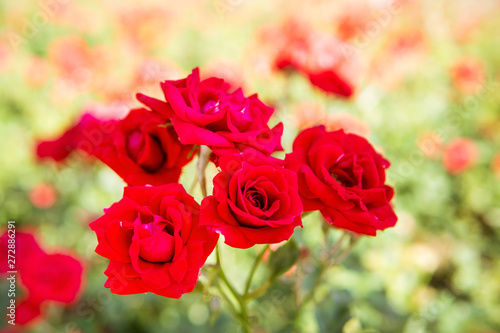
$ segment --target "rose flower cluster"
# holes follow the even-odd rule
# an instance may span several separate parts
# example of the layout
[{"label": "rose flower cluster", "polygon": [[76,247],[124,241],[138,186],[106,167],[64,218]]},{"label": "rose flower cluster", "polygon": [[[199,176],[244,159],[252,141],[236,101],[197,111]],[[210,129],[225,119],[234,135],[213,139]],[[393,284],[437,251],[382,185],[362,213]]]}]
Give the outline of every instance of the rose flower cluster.
[{"label": "rose flower cluster", "polygon": [[[136,95],[145,108],[131,110],[125,118],[118,120],[100,120],[89,114],[84,115],[81,121],[57,140],[38,144],[38,155],[61,161],[75,148],[96,157],[116,172],[130,186],[125,188],[123,198],[105,211],[104,215],[90,224],[98,239],[97,253],[109,260],[106,285],[113,293],[126,294],[150,292],[175,299],[194,289],[202,266],[213,251],[221,234],[228,246],[244,249],[260,244],[278,243],[289,240],[296,227],[303,227],[302,216],[303,212],[319,211],[329,225],[357,234],[376,235],[377,231],[394,226],[397,220],[390,202],[393,196],[393,189],[385,184],[385,170],[390,165],[370,144],[365,138],[339,130],[327,131],[324,126],[309,127],[296,137],[292,151],[283,159],[272,157],[274,152],[283,150],[281,143],[283,124],[268,126],[275,109],[263,103],[256,95],[245,96],[241,89],[231,90],[229,85],[219,78],[200,79],[198,68],[184,79],[160,83],[165,98],[158,99],[141,94]],[[219,172],[213,179],[213,192],[199,203],[178,183],[183,167],[198,154],[198,172],[204,173],[207,163],[213,163]],[[202,191],[204,175],[198,176]]]}]

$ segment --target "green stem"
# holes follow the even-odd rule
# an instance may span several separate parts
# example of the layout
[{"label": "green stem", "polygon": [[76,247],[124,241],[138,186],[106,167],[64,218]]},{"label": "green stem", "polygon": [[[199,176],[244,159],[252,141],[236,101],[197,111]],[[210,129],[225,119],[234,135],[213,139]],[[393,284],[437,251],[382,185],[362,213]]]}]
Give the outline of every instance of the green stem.
[{"label": "green stem", "polygon": [[219,281],[216,285],[217,290],[219,291],[219,295],[225,300],[228,305],[231,312],[238,320],[242,320],[241,319],[240,315],[232,301],[230,299],[223,290],[221,285]]},{"label": "green stem", "polygon": [[[314,297],[314,293],[321,283],[324,276],[328,269],[337,265],[349,254],[352,249],[353,245],[355,244],[359,237],[351,236],[349,243],[345,249],[341,252],[329,263],[329,256],[326,258],[325,263],[321,263],[319,270],[312,287],[309,292],[300,303],[297,308],[295,318],[297,319],[304,306],[308,304]],[[334,254],[340,248],[343,241],[347,234],[344,234],[334,245],[330,254]]]},{"label": "green stem", "polygon": [[[236,317],[240,322],[242,326],[244,333],[250,332],[249,322],[248,317],[248,313],[246,307],[246,303],[244,297],[241,296],[231,284],[227,278],[222,267],[221,262],[220,255],[219,246],[217,243],[216,248],[216,258],[220,280],[225,284],[228,289],[237,301],[240,309],[239,313],[234,309],[236,313]],[[232,303],[226,295],[224,295],[227,302],[234,307]]]},{"label": "green stem", "polygon": [[259,265],[260,264],[265,253],[269,248],[269,244],[266,244],[261,250],[257,256],[254,262],[246,282],[245,288],[243,293],[244,297],[247,297],[247,295],[251,286],[251,283],[253,279],[253,277]]},{"label": "green stem", "polygon": [[259,297],[265,293],[270,286],[273,280],[269,279],[260,287],[247,294],[245,294],[245,298],[248,299]]},{"label": "green stem", "polygon": [[230,283],[227,278],[222,267],[220,257],[219,249],[219,245],[217,243],[216,248],[216,258],[219,269],[219,276],[236,299],[241,299],[241,296]]}]

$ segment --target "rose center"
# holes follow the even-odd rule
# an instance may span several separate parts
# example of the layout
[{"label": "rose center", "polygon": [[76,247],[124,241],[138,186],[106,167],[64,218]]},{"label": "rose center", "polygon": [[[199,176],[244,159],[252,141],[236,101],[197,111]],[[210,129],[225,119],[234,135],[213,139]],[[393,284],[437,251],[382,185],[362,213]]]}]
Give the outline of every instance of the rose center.
[{"label": "rose center", "polygon": [[139,242],[139,254],[140,258],[146,261],[155,263],[168,262],[172,259],[175,251],[175,238],[173,237],[174,229],[172,223],[168,222],[154,222],[143,224],[142,227],[150,232],[150,236],[148,237],[141,238]]},{"label": "rose center", "polygon": [[138,131],[136,131],[129,135],[127,142],[127,148],[130,158],[148,173],[154,173],[163,165],[166,159],[166,154],[161,144],[161,141],[155,136]]},{"label": "rose center", "polygon": [[249,202],[254,206],[260,209],[264,209],[267,208],[267,197],[265,196],[259,191],[255,189],[249,189],[246,193],[246,197]]},{"label": "rose center", "polygon": [[332,169],[334,170],[330,170],[330,175],[341,185],[345,187],[353,187],[357,185],[355,177],[353,173],[348,170],[344,170]]},{"label": "rose center", "polygon": [[202,106],[202,108],[201,109],[204,114],[214,114],[220,111],[220,106],[219,108],[220,102],[219,101],[209,100]]}]

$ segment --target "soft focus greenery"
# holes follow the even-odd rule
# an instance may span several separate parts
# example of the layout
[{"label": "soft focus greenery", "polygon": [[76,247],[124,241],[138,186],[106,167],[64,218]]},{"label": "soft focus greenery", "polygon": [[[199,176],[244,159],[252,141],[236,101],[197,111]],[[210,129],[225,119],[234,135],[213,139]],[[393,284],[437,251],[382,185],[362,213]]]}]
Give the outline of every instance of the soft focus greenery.
[{"label": "soft focus greenery", "polygon": [[[341,265],[329,270],[315,295],[316,304],[310,303],[294,324],[299,332],[500,332],[500,180],[491,167],[493,156],[500,151],[500,47],[500,5],[496,2],[409,0],[402,3],[399,11],[386,17],[376,32],[368,35],[362,45],[352,42],[363,63],[357,93],[352,99],[342,100],[315,89],[302,76],[262,72],[258,60],[263,51],[256,37],[260,26],[296,15],[319,29],[335,32],[336,17],[345,12],[367,16],[363,7],[346,7],[349,1],[273,1],[225,0],[193,1],[61,1],[46,21],[36,21],[47,1],[1,1],[0,7],[0,180],[1,224],[14,219],[19,227],[35,229],[44,248],[74,252],[86,266],[86,282],[80,300],[70,307],[47,306],[44,319],[28,329],[33,332],[237,332],[241,329],[215,291],[202,286],[210,277],[210,268],[203,270],[197,290],[176,301],[151,294],[126,296],[114,295],[104,288],[106,260],[94,253],[96,239],[88,224],[121,197],[124,185],[120,178],[103,165],[75,152],[63,166],[35,160],[36,140],[54,138],[75,121],[84,108],[98,108],[102,114],[116,116],[138,103],[132,100],[136,91],[158,95],[159,80],[181,78],[195,68],[235,68],[247,94],[257,92],[265,102],[276,107],[275,122],[285,122],[283,146],[288,153],[298,130],[294,110],[303,103],[321,104],[329,113],[347,112],[369,124],[371,141],[391,162],[387,181],[396,188],[395,206],[399,219],[397,226],[372,237],[362,237]],[[323,240],[323,222],[317,212],[304,218],[304,227],[292,236],[302,250],[301,261],[294,274],[282,278],[250,306],[255,332],[292,332],[293,315],[292,289],[308,287],[314,279]],[[477,165],[456,176],[446,172],[439,157],[429,157],[419,148],[418,141],[433,132],[444,146],[458,136],[473,139],[480,149]],[[227,275],[241,291],[259,247],[242,251],[222,246],[222,260]],[[464,58],[474,59],[484,65],[484,83],[471,94],[458,90],[452,78],[452,65]],[[33,188],[47,183],[58,193],[54,205],[38,209],[33,202]],[[408,46],[402,51],[391,51],[397,39],[407,33],[416,33],[421,39],[418,46]],[[271,272],[267,262],[257,272],[254,284],[257,288]],[[190,164],[180,180],[188,189],[191,185],[195,166]],[[82,47],[57,46],[69,38],[80,40]],[[5,306],[7,283],[0,283],[1,309]],[[328,240],[331,245],[342,233],[332,230]],[[36,23],[30,37],[26,34],[26,22]],[[369,1],[378,4],[380,14],[390,1]],[[12,38],[23,38],[17,46]],[[380,21],[368,18],[368,24]]]}]

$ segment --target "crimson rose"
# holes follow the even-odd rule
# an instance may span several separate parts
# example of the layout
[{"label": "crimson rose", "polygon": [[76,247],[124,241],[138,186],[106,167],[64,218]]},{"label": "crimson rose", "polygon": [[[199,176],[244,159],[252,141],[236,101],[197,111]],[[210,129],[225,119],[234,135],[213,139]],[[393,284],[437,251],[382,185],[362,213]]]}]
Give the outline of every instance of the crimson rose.
[{"label": "crimson rose", "polygon": [[109,277],[105,285],[115,294],[132,294],[148,292],[171,298],[179,298],[183,294],[192,291],[196,284],[201,268],[217,243],[218,234],[199,224],[199,204],[188,194],[180,184],[169,184],[162,186],[125,187],[123,198],[106,210],[104,215],[89,225],[96,232],[98,239],[97,253],[111,260],[105,273]]},{"label": "crimson rose", "polygon": [[329,223],[337,227],[368,235],[376,235],[376,230],[382,230],[395,225],[397,218],[389,202],[394,194],[393,189],[385,184],[385,169],[391,164],[378,154],[366,139],[353,134],[347,134],[342,130],[327,132],[324,126],[317,126],[303,131],[297,137],[293,145],[293,152],[286,156],[286,167],[297,172],[299,191],[305,211],[320,210]]},{"label": "crimson rose", "polygon": [[173,125],[182,143],[209,146],[217,155],[232,153],[244,146],[248,146],[269,154],[277,150],[283,150],[280,143],[284,125],[280,123],[271,130],[267,124],[274,111],[274,109],[262,103],[255,94],[245,98],[241,89],[228,93],[229,86],[222,79],[212,78],[200,81],[199,71],[196,67],[187,78],[175,81],[166,81],[161,84],[166,99],[166,103],[141,94],[137,95],[138,100],[167,118],[171,117]]},{"label": "crimson rose", "polygon": [[181,144],[175,131],[171,125],[167,125],[165,120],[152,112],[142,108],[131,110],[127,117],[117,122],[114,130],[98,147],[94,149],[93,154],[115,171],[129,185],[160,185],[177,182],[184,166],[193,158],[193,146]]},{"label": "crimson rose", "polygon": [[201,224],[210,226],[224,235],[226,244],[238,248],[248,248],[256,244],[277,243],[289,239],[296,226],[302,226],[301,215],[303,210],[298,191],[297,178],[295,173],[282,167],[276,163],[278,160],[266,157],[256,151],[247,149],[241,154],[220,157],[219,164],[222,171],[214,177],[214,195],[206,197],[202,202],[202,215]]}]

